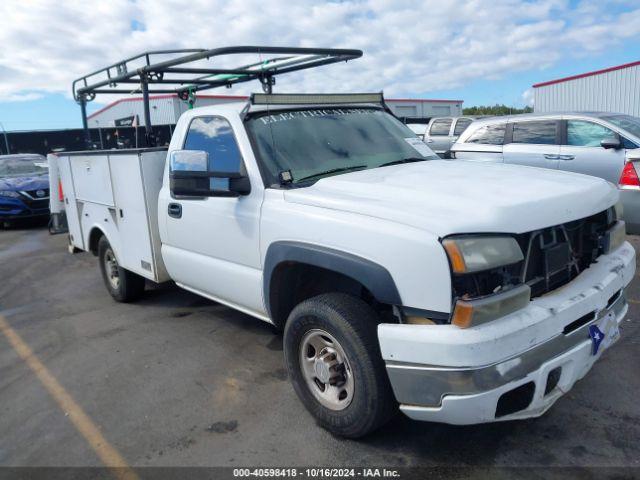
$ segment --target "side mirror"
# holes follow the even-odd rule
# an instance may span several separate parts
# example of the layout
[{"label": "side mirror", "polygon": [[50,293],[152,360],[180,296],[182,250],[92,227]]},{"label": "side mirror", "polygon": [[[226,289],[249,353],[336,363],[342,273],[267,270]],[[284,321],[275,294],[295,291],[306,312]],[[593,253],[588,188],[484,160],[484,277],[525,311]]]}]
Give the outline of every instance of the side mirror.
[{"label": "side mirror", "polygon": [[205,197],[219,196],[224,197],[235,197],[249,194],[251,190],[249,178],[239,172],[209,171],[209,156],[207,152],[196,150],[178,150],[170,153],[170,189],[172,194],[176,196]]},{"label": "side mirror", "polygon": [[194,150],[177,150],[170,153],[170,172],[207,172],[208,168],[208,153],[204,151]]},{"label": "side mirror", "polygon": [[612,149],[616,150],[621,149],[622,145],[619,139],[615,137],[610,137],[602,140],[600,144],[605,149]]}]

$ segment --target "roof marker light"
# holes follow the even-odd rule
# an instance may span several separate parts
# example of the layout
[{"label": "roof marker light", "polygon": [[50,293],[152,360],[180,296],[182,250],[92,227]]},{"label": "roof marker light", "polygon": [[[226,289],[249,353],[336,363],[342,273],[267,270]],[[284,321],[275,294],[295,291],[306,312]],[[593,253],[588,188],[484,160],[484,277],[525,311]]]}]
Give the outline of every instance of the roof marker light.
[{"label": "roof marker light", "polygon": [[323,105],[352,104],[367,103],[382,104],[384,101],[382,93],[333,94],[268,94],[254,93],[251,97],[251,103],[254,105]]}]

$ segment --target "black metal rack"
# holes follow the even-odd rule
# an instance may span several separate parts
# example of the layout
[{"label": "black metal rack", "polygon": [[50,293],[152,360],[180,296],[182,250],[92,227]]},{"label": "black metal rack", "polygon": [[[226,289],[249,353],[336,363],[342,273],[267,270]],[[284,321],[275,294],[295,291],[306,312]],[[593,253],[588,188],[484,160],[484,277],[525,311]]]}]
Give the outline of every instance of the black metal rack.
[{"label": "black metal rack", "polygon": [[[141,92],[143,97],[145,128],[148,145],[153,145],[150,116],[149,95],[155,93],[174,93],[184,100],[197,91],[220,87],[230,87],[234,84],[259,79],[265,93],[271,93],[277,75],[358,58],[364,53],[360,50],[342,49],[255,46],[236,46],[213,49],[189,49],[152,51],[143,53],[95,71],[74,81],[72,87],[74,99],[80,104],[85,138],[88,139],[88,126],[86,104],[94,99],[97,94],[128,94]],[[234,68],[191,67],[186,65],[219,57],[239,54],[256,54],[260,56],[259,62]],[[136,85],[134,89],[117,88],[120,85]],[[272,56],[265,59],[261,56]]]}]

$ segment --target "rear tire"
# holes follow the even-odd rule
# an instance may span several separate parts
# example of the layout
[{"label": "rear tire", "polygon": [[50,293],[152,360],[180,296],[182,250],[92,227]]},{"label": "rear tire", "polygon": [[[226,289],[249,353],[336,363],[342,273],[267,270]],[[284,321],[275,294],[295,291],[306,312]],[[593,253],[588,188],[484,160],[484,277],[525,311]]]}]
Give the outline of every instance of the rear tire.
[{"label": "rear tire", "polygon": [[125,303],[134,301],[138,299],[143,295],[145,287],[145,278],[138,275],[123,268],[118,264],[113,250],[105,236],[101,236],[98,245],[98,255],[100,268],[105,285],[110,294],[116,301]]},{"label": "rear tire", "polygon": [[362,437],[383,425],[398,411],[388,378],[384,362],[381,356],[377,335],[378,316],[368,304],[358,298],[340,293],[331,293],[317,296],[300,303],[291,313],[286,324],[284,334],[284,350],[286,363],[295,391],[307,409],[322,427],[339,436],[350,438]]}]

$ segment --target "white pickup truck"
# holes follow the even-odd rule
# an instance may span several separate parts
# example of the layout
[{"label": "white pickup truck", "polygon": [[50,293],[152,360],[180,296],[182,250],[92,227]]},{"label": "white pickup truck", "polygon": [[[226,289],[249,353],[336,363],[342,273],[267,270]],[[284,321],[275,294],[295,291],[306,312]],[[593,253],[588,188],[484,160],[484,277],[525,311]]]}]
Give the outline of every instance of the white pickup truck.
[{"label": "white pickup truck", "polygon": [[619,325],[628,310],[624,290],[635,274],[635,252],[626,240],[616,188],[602,179],[577,174],[510,165],[442,161],[372,95],[310,96],[254,94],[249,102],[197,108],[182,114],[167,149],[95,151],[58,154],[72,247],[96,254],[107,289],[117,301],[133,301],[143,294],[146,279],[155,282],[174,281],[178,286],[282,328],[286,365],[296,393],[321,426],[345,437],[360,437],[385,423],[399,409],[413,419],[456,424],[471,424],[540,416],[581,378],[619,336]]}]

